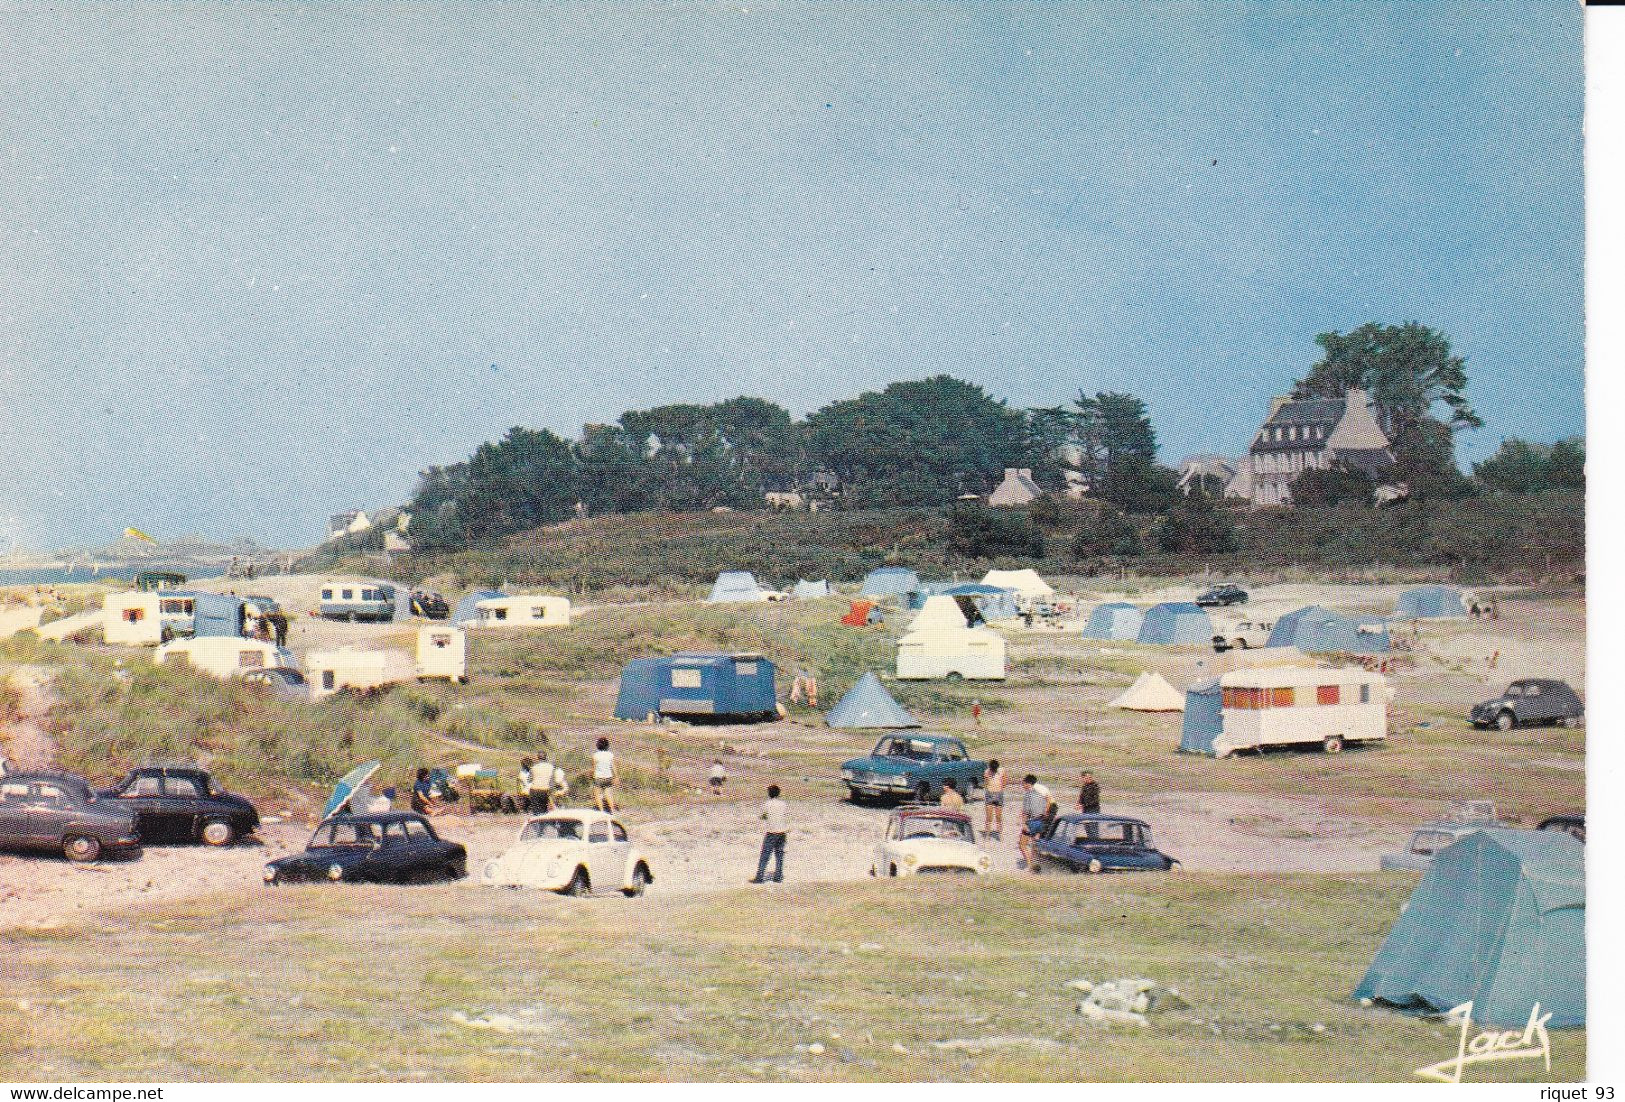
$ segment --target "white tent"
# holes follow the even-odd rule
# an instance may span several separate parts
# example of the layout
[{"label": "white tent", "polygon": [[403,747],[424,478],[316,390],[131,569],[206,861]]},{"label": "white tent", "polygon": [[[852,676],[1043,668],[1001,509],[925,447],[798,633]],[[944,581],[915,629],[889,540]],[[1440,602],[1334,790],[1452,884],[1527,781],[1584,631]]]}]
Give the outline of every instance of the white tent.
[{"label": "white tent", "polygon": [[1028,568],[1016,570],[990,570],[982,580],[983,584],[1015,591],[1020,599],[1027,601],[1052,596],[1055,592],[1051,586],[1041,578],[1035,570]]},{"label": "white tent", "polygon": [[909,631],[916,631],[940,629],[962,629],[970,626],[963,608],[955,597],[943,595],[928,597],[919,612],[909,625]]},{"label": "white tent", "polygon": [[1131,687],[1111,702],[1110,706],[1134,711],[1157,712],[1184,711],[1185,697],[1172,687],[1169,682],[1158,673],[1148,671],[1141,673]]}]

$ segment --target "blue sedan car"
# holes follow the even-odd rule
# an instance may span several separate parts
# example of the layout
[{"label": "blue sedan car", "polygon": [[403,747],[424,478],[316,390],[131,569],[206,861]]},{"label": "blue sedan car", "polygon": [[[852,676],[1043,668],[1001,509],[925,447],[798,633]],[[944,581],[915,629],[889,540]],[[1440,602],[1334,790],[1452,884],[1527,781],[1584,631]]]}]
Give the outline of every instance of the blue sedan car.
[{"label": "blue sedan car", "polygon": [[1139,819],[1099,814],[1076,814],[1057,817],[1044,830],[1035,843],[1035,873],[1054,867],[1065,871],[1097,873],[1109,870],[1167,870],[1180,863],[1153,847],[1149,825]]}]

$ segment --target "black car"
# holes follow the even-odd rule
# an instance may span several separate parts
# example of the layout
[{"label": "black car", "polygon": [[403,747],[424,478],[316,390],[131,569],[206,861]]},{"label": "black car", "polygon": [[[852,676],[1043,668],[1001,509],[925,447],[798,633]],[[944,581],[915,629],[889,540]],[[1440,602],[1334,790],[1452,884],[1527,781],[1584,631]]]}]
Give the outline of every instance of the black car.
[{"label": "black car", "polygon": [[[1034,871],[1039,872],[1051,867],[1073,872],[1099,873],[1108,870],[1168,870],[1180,863],[1153,847],[1149,825],[1141,820],[1119,816],[1095,814],[1072,814],[1058,817],[1042,827],[1034,845],[1035,854]],[[1031,820],[1030,828],[1038,827],[1042,820]]]},{"label": "black car", "polygon": [[87,781],[75,775],[53,772],[10,772],[0,777],[0,849],[59,851],[74,862],[91,862],[106,854],[138,852],[141,844],[137,819],[132,810],[97,798]]},{"label": "black car", "polygon": [[1494,727],[1504,731],[1518,726],[1562,723],[1567,726],[1577,726],[1584,715],[1584,705],[1576,693],[1563,681],[1552,679],[1521,679],[1511,683],[1501,696],[1474,706],[1469,715],[1472,726],[1482,728]]},{"label": "black car", "polygon": [[185,843],[200,842],[212,846],[226,846],[259,828],[258,812],[247,799],[218,789],[207,772],[194,766],[169,767],[150,766],[135,769],[117,786],[100,794],[137,814],[142,839],[148,843]]},{"label": "black car", "polygon": [[1586,821],[1584,813],[1556,815],[1546,818],[1538,825],[1537,830],[1548,830],[1566,832],[1584,844],[1586,840]]},{"label": "black car", "polygon": [[244,672],[239,678],[243,683],[263,688],[279,699],[310,699],[309,683],[299,670],[288,667],[267,667]]},{"label": "black car", "polygon": [[1249,595],[1247,591],[1235,584],[1222,584],[1208,590],[1197,597],[1195,602],[1198,606],[1209,607],[1229,606],[1248,603]]},{"label": "black car", "polygon": [[432,620],[444,620],[450,617],[451,608],[445,597],[437,592],[414,590],[411,594],[410,601],[413,614]]},{"label": "black car", "polygon": [[365,815],[337,815],[323,822],[311,837],[304,853],[266,864],[263,877],[267,884],[322,881],[420,883],[443,879],[454,880],[466,877],[467,857],[465,846],[440,839],[425,816],[409,813],[388,813]]}]

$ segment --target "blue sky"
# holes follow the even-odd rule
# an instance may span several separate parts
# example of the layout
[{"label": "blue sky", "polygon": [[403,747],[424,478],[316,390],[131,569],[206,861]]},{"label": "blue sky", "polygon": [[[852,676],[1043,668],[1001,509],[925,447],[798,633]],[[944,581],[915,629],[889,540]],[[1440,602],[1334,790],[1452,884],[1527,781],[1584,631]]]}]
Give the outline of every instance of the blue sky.
[{"label": "blue sky", "polygon": [[130,523],[163,537],[192,532],[306,546],[333,510],[403,501],[422,467],[456,460],[516,423],[570,434],[630,407],[758,394],[799,413],[895,380],[949,371],[1019,405],[1055,404],[1082,389],[1125,389],[1147,398],[1168,462],[1193,452],[1240,452],[1268,403],[1314,362],[1316,332],[1415,319],[1444,331],[1465,356],[1485,430],[1460,438],[1462,456],[1481,459],[1511,433],[1540,441],[1583,431],[1581,10],[1577,4],[777,4],[302,5],[254,3],[0,7],[7,126],[0,148],[0,467],[14,483],[0,503],[0,549],[104,541]]}]

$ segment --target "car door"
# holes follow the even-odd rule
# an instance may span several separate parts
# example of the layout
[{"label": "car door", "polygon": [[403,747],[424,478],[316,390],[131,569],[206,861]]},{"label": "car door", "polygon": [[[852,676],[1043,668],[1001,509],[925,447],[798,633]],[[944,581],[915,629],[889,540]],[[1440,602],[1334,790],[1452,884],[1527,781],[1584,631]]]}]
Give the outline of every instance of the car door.
[{"label": "car door", "polygon": [[1522,704],[1519,710],[1519,717],[1523,722],[1540,723],[1555,718],[1552,708],[1552,699],[1540,682],[1530,682],[1525,685]]},{"label": "car door", "polygon": [[190,774],[166,774],[163,779],[163,814],[170,828],[177,837],[190,840],[196,836],[198,824],[210,807],[206,790],[198,777]]},{"label": "car door", "polygon": [[0,781],[0,847],[11,848],[28,848],[34,844],[28,835],[28,816],[27,809],[30,797],[30,785],[23,780]]},{"label": "car door", "polygon": [[60,843],[65,828],[79,803],[73,795],[55,783],[44,781],[31,782],[27,805],[27,822],[24,835],[32,846],[53,847]]},{"label": "car door", "polygon": [[612,874],[614,878],[613,886],[606,882],[606,886],[621,887],[626,883],[630,873],[628,867],[632,846],[628,834],[623,825],[616,821],[611,822],[611,839],[609,845]]},{"label": "car door", "polygon": [[163,778],[158,772],[143,772],[130,777],[117,793],[117,798],[121,804],[136,813],[141,834],[144,842],[158,842],[168,840],[172,837],[172,830],[163,809]]},{"label": "car door", "polygon": [[1047,860],[1052,860],[1068,868],[1075,868],[1081,863],[1086,863],[1088,858],[1077,848],[1078,837],[1084,825],[1059,819],[1053,826],[1048,837],[1041,840],[1040,844]]},{"label": "car door", "polygon": [[614,868],[614,848],[611,841],[610,825],[605,819],[591,822],[588,833],[588,844],[587,867],[594,891],[603,891],[620,886],[619,870]]}]

